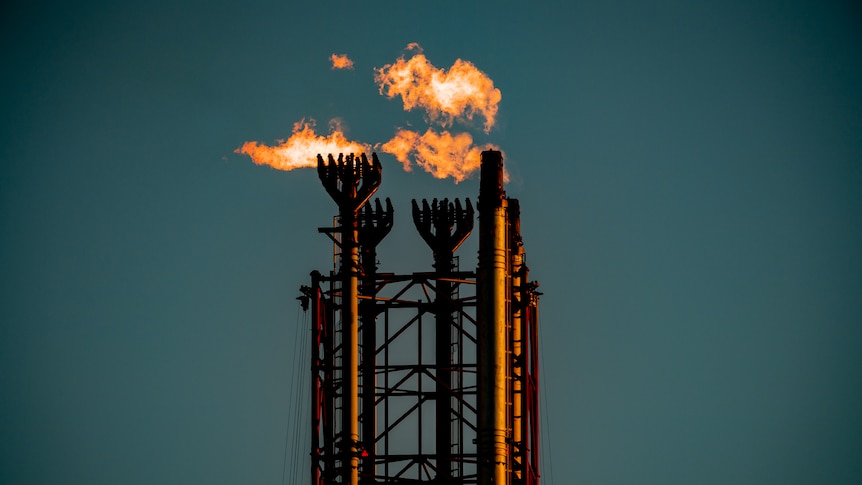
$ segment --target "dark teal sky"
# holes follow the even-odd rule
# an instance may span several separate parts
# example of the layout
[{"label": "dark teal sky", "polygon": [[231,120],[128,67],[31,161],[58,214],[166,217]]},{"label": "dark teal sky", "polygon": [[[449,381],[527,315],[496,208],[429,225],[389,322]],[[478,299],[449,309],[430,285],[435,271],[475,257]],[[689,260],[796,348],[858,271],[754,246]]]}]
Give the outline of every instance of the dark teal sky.
[{"label": "dark teal sky", "polygon": [[[329,224],[336,210],[311,169],[286,173],[255,165],[232,151],[248,139],[272,144],[302,118],[343,118],[350,138],[372,143],[387,140],[398,126],[422,126],[422,116],[378,95],[372,69],[394,61],[409,42],[419,42],[431,63],[446,68],[458,57],[475,63],[503,91],[498,126],[487,135],[473,129],[475,140],[502,146],[512,175],[507,194],[520,199],[529,266],[542,285],[543,381],[547,420],[545,484],[853,484],[862,482],[862,13],[852,2],[553,2],[373,2],[239,3],[179,1],[164,2],[29,2],[3,7],[0,17],[0,235],[0,484],[282,483],[286,429],[291,425],[297,354],[294,340],[303,321],[295,298],[310,271],[331,265],[331,245],[315,229]],[[404,173],[393,157],[383,154],[384,178],[379,195],[394,199],[397,229],[380,248],[381,270],[402,272],[430,270],[431,256],[408,219],[410,198],[476,197],[476,179],[456,185],[421,172]],[[355,71],[331,71],[328,56],[346,52],[356,63]],[[474,265],[475,239],[460,250],[462,268]]]}]

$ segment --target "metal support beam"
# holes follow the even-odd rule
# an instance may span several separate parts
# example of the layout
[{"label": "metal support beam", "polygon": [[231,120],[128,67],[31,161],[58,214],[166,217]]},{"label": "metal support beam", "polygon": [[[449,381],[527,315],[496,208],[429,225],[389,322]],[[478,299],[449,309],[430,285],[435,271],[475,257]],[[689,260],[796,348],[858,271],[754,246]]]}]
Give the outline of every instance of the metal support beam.
[{"label": "metal support beam", "polygon": [[440,485],[453,484],[452,465],[453,438],[452,433],[453,410],[452,354],[454,323],[453,313],[456,309],[453,300],[453,288],[452,277],[454,269],[454,253],[472,232],[474,216],[472,205],[467,198],[465,210],[457,199],[451,204],[446,198],[441,201],[434,199],[431,205],[423,198],[421,210],[415,200],[412,201],[413,219],[419,233],[433,251],[436,282],[436,289],[434,306],[435,320],[435,359],[436,371],[435,388],[436,406],[435,410],[436,426],[435,442],[436,454],[436,483]]},{"label": "metal support beam", "polygon": [[363,298],[359,303],[361,347],[360,359],[361,387],[361,418],[360,485],[371,485],[376,483],[376,438],[377,434],[376,399],[376,348],[377,327],[376,322],[378,311],[376,303],[377,289],[376,281],[377,267],[377,246],[391,230],[394,222],[394,212],[390,199],[386,197],[386,208],[384,209],[379,199],[375,199],[374,208],[369,202],[359,211],[358,226],[358,234],[360,250],[361,282],[359,293]]},{"label": "metal support beam", "polygon": [[338,206],[341,233],[339,271],[341,291],[341,433],[339,450],[341,462],[340,481],[345,485],[358,485],[359,458],[358,399],[359,354],[358,339],[358,285],[360,270],[358,235],[358,212],[378,188],[381,180],[381,167],[375,153],[370,163],[363,153],[358,158],[353,155],[339,155],[337,162],[330,153],[326,161],[318,154],[318,175],[325,188]]}]

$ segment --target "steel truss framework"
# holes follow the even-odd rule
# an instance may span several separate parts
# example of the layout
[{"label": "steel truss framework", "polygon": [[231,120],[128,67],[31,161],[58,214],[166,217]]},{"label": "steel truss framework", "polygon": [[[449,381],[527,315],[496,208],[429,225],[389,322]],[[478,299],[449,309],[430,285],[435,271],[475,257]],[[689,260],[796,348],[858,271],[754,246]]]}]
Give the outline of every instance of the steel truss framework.
[{"label": "steel truss framework", "polygon": [[[302,299],[311,312],[311,485],[401,483],[478,484],[480,455],[476,445],[479,414],[477,376],[478,355],[477,272],[458,270],[454,252],[472,230],[473,211],[468,199],[465,210],[457,200],[453,205],[445,200],[413,205],[413,222],[434,253],[434,271],[408,274],[377,273],[376,247],[392,226],[392,203],[365,204],[371,193],[359,195],[363,203],[355,204],[357,181],[374,168],[363,159],[365,173],[339,174],[342,178],[353,177],[354,195],[347,198],[329,187],[323,171],[345,168],[330,158],[329,165],[320,159],[318,168],[325,185],[342,210],[334,228],[319,229],[333,240],[339,266],[327,275],[313,271],[310,286],[302,288]],[[506,485],[539,485],[538,329],[538,285],[529,281],[519,230],[518,201],[507,198],[506,359]],[[337,191],[347,192],[340,184]]]},{"label": "steel truss framework", "polygon": [[[455,272],[446,282],[454,286],[451,294],[442,296],[455,310],[453,314],[451,360],[438,364],[435,360],[435,312],[440,280],[432,273],[416,273],[409,275],[382,274],[363,282],[362,289],[374,291],[375,296],[360,300],[376,315],[375,323],[362,322],[359,334],[374,333],[374,347],[360,349],[360,425],[374,420],[376,430],[373,435],[362,435],[357,447],[360,451],[359,483],[390,483],[439,482],[437,443],[438,429],[436,407],[441,396],[451,411],[449,421],[451,458],[448,484],[476,484],[476,363],[475,272]],[[339,416],[341,379],[345,371],[341,363],[342,341],[338,324],[341,293],[338,276],[313,273],[311,287],[306,290],[311,302],[312,319],[312,483],[316,485],[339,483],[338,476],[344,464],[339,442],[343,437]],[[520,335],[512,335],[513,348],[520,342],[520,354],[513,354],[511,371],[512,403],[510,417],[513,438],[510,444],[513,484],[534,485],[538,483],[539,463],[537,297],[531,285],[525,288],[512,288],[522,294],[513,299],[513,305],[522,306],[520,322]],[[442,368],[452,375],[450,392],[444,397],[438,393],[438,372]]]}]

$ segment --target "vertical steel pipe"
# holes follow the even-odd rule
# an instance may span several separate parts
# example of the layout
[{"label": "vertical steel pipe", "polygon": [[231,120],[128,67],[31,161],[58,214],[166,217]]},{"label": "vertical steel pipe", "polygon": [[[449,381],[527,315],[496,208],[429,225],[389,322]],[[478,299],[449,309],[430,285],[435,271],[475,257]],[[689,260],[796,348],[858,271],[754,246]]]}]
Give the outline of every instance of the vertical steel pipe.
[{"label": "vertical steel pipe", "polygon": [[359,452],[357,446],[359,439],[358,414],[358,363],[359,359],[358,336],[358,300],[359,254],[357,239],[355,211],[350,210],[341,210],[341,221],[342,233],[340,266],[341,294],[342,368],[341,422],[342,434],[342,484],[358,485]]},{"label": "vertical steel pipe", "polygon": [[310,300],[312,312],[311,357],[311,427],[312,431],[311,440],[311,485],[321,485],[321,458],[322,450],[320,444],[321,422],[322,408],[321,390],[322,386],[320,372],[321,363],[319,356],[321,349],[322,330],[323,320],[321,316],[323,311],[321,300],[320,278],[321,274],[315,270],[311,273],[312,285],[307,296]]},{"label": "vertical steel pipe", "polygon": [[507,203],[503,186],[503,163],[501,151],[484,151],[482,155],[480,172],[479,215],[479,246],[477,278],[478,343],[477,420],[478,485],[507,485],[507,471],[509,464],[507,438],[507,384],[509,361],[507,354],[507,314],[508,274],[507,225],[506,221]]},{"label": "vertical steel pipe", "polygon": [[363,298],[359,303],[361,351],[360,359],[361,383],[361,431],[360,474],[359,481],[360,485],[371,485],[376,483],[376,461],[377,457],[376,444],[377,431],[376,414],[376,347],[377,289],[376,285],[377,267],[377,246],[392,228],[394,211],[390,199],[386,197],[386,209],[377,198],[373,205],[369,202],[359,211],[358,226],[358,236],[360,252],[361,276],[361,286],[358,291]]},{"label": "vertical steel pipe", "polygon": [[434,307],[436,328],[435,333],[436,398],[435,418],[437,423],[435,437],[436,474],[435,483],[442,485],[449,485],[453,483],[452,466],[453,462],[452,451],[454,443],[452,433],[453,410],[452,371],[452,335],[455,324],[453,313],[456,307],[453,301],[454,286],[451,280],[454,267],[454,253],[469,235],[473,227],[474,211],[468,198],[464,209],[457,198],[452,204],[446,198],[439,202],[435,198],[429,207],[427,200],[423,200],[421,210],[415,199],[412,201],[414,222],[420,234],[433,251],[434,259],[436,293]]},{"label": "vertical steel pipe", "polygon": [[339,155],[337,162],[330,153],[326,161],[318,154],[318,175],[324,187],[339,207],[340,232],[341,236],[340,245],[341,252],[338,277],[341,284],[341,438],[339,450],[341,460],[340,483],[344,485],[358,485],[359,459],[358,391],[359,387],[359,336],[358,285],[360,273],[358,222],[358,212],[378,188],[381,180],[381,167],[376,155],[372,153],[371,162],[362,153],[359,157]]},{"label": "vertical steel pipe", "polygon": [[511,416],[512,430],[511,449],[513,483],[518,484],[523,483],[524,471],[526,464],[526,447],[524,442],[526,434],[525,403],[525,380],[527,375],[526,368],[524,347],[525,343],[524,306],[521,290],[525,284],[524,277],[526,270],[524,263],[524,251],[520,233],[520,208],[518,200],[510,198],[508,212],[508,239],[511,257],[511,287],[509,291],[512,299],[511,308],[511,353],[512,371],[511,386]]}]

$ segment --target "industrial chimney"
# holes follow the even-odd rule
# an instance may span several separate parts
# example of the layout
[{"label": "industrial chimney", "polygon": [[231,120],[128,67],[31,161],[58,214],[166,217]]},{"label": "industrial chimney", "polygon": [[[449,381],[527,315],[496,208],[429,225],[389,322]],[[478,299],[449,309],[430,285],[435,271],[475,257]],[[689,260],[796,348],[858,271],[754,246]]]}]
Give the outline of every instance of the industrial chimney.
[{"label": "industrial chimney", "polygon": [[387,483],[432,483],[442,485],[539,485],[538,353],[537,284],[530,282],[520,232],[520,208],[517,200],[505,197],[502,152],[482,152],[478,206],[479,246],[477,271],[461,271],[455,252],[473,230],[474,212],[469,200],[412,201],[414,225],[433,253],[433,270],[408,274],[378,272],[376,246],[391,230],[394,212],[391,202],[366,204],[381,182],[381,167],[374,153],[370,161],[363,155],[317,160],[320,179],[340,210],[336,226],[318,229],[334,241],[338,264],[327,275],[313,271],[311,286],[302,288],[304,307],[311,307],[312,394],[311,485],[367,485]]},{"label": "industrial chimney", "polygon": [[507,212],[508,204],[503,187],[503,175],[502,154],[498,151],[484,151],[482,155],[480,172],[481,176],[478,207],[479,217],[479,244],[477,280],[478,321],[477,325],[478,339],[477,347],[478,359],[478,427],[477,432],[478,476],[479,484],[506,484],[506,472],[509,467],[507,437],[507,404],[506,393],[509,383],[507,344],[507,295],[510,285],[507,232]]}]

